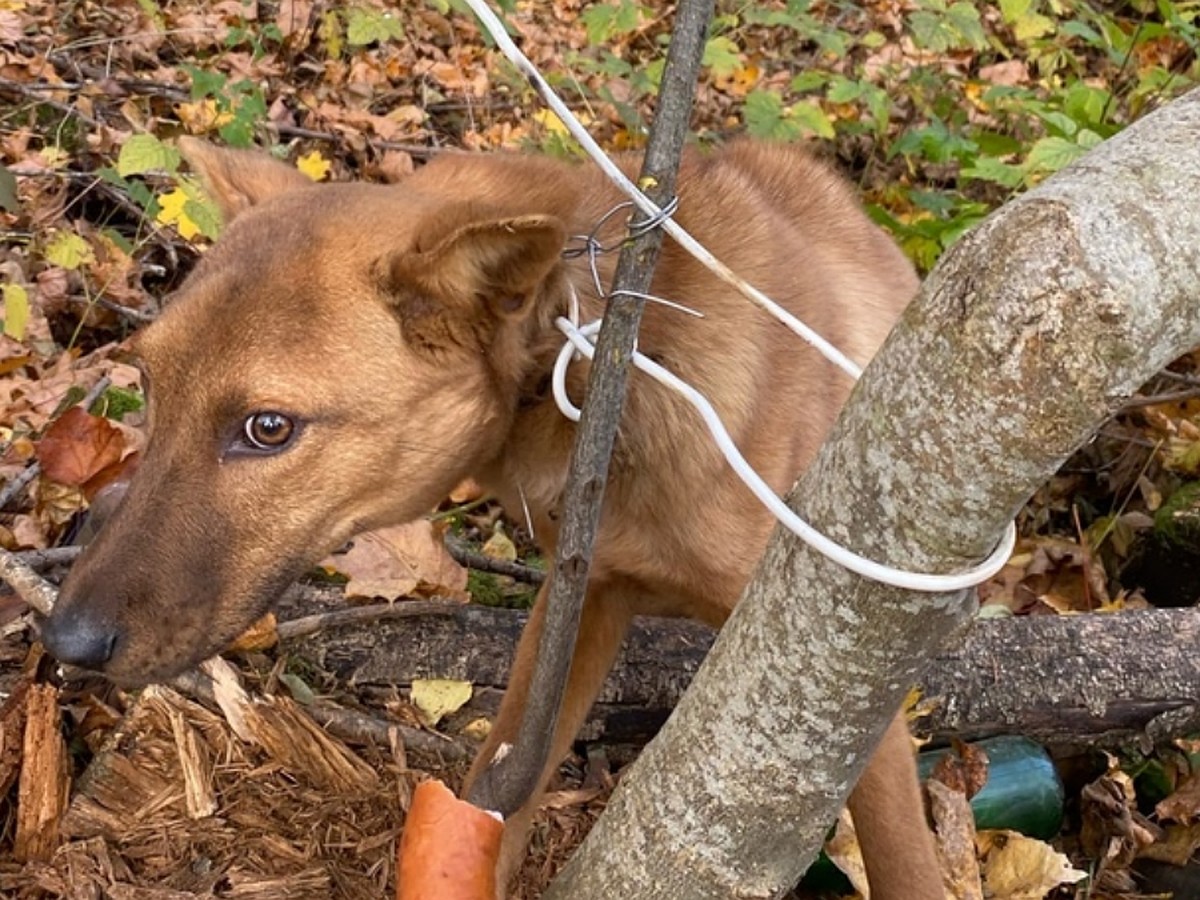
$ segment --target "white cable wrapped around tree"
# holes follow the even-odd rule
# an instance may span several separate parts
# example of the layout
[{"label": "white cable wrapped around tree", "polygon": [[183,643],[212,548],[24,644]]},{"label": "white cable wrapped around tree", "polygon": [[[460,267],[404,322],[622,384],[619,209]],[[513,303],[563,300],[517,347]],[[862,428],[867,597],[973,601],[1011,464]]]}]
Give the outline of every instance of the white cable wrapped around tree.
[{"label": "white cable wrapped around tree", "polygon": [[[862,379],[819,458],[789,498],[789,504],[832,537],[867,557],[908,569],[933,572],[962,570],[987,554],[1022,503],[1135,389],[1174,357],[1200,343],[1200,91],[1193,91],[1101,145],[1069,168],[999,211],[948,252]],[[920,596],[853,577],[778,528],[753,581],[676,713],[626,776],[601,820],[549,893],[558,900],[768,898],[783,894],[808,865],[887,722],[930,655],[969,623],[975,603],[968,594]]]}]

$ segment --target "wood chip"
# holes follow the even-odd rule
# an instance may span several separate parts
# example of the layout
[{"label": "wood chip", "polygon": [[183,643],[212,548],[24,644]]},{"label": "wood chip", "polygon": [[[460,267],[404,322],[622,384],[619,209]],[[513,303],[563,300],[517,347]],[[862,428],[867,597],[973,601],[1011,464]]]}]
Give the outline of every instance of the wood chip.
[{"label": "wood chip", "polygon": [[186,722],[182,712],[172,708],[168,714],[184,780],[185,802],[188,816],[194,820],[213,815],[217,808],[217,801],[212,788],[212,766],[207,753],[197,731]]},{"label": "wood chip", "polygon": [[20,861],[49,860],[60,842],[59,823],[67,807],[70,790],[70,771],[66,746],[61,731],[61,719],[57,689],[50,685],[31,685],[26,704],[27,715],[22,752],[23,759],[18,786],[17,820],[13,856]]}]

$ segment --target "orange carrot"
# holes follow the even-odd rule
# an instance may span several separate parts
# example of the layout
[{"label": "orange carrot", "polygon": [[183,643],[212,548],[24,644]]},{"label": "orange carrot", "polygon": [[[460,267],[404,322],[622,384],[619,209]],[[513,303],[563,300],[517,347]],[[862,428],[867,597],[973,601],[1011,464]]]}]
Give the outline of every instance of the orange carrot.
[{"label": "orange carrot", "polygon": [[456,797],[441,781],[425,781],[416,788],[400,842],[397,887],[397,900],[495,900],[495,872],[503,830],[503,824],[492,815]]}]

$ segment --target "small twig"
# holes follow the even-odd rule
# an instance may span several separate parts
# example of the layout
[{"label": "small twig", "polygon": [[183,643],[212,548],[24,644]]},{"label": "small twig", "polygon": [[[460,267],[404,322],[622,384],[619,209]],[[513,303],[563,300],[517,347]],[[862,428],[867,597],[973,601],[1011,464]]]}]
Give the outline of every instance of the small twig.
[{"label": "small twig", "polygon": [[276,629],[280,641],[302,638],[332,628],[375,621],[433,615],[450,615],[460,603],[414,600],[337,609],[327,612],[315,614],[280,623]]},{"label": "small twig", "polygon": [[34,571],[40,571],[60,565],[72,563],[84,549],[80,546],[66,546],[37,550],[22,551],[13,554],[19,561]]},{"label": "small twig", "polygon": [[1139,396],[1128,399],[1121,406],[1119,412],[1156,405],[1200,398],[1200,386],[1187,389],[1148,396]]},{"label": "small twig", "polygon": [[453,558],[462,565],[475,570],[512,577],[530,584],[539,585],[546,579],[546,572],[520,563],[493,558],[467,548],[458,541],[448,539],[445,545]]},{"label": "small twig", "polygon": [[[386,747],[390,745],[390,731],[398,732],[407,749],[442,755],[445,759],[456,760],[466,758],[470,752],[464,744],[452,737],[377,718],[362,712],[325,703],[303,704],[306,712],[319,724],[338,738],[360,744],[375,744]],[[207,675],[196,668],[172,680],[171,686],[188,696],[202,700],[211,705],[216,705],[213,682]]]},{"label": "small twig", "polygon": [[0,510],[4,509],[10,502],[22,495],[26,487],[40,474],[40,465],[35,459],[21,472],[10,480],[0,492]]},{"label": "small twig", "polygon": [[0,577],[31,607],[44,616],[49,616],[57,597],[57,589],[27,565],[15,554],[0,547]]}]

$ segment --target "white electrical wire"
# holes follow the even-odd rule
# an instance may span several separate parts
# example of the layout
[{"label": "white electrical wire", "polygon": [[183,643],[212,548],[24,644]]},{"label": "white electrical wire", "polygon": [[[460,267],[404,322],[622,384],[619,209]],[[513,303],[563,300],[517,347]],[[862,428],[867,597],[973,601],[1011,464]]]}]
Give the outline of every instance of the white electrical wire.
[{"label": "white electrical wire", "polygon": [[[816,530],[792,511],[747,462],[733,442],[714,408],[707,398],[692,386],[636,350],[631,359],[637,368],[681,395],[697,409],[722,453],[737,475],[783,525],[827,558],[860,576],[898,588],[922,592],[943,593],[965,590],[989,579],[1003,568],[1012,552],[1016,539],[1015,525],[1010,522],[998,547],[984,562],[967,571],[945,575],[908,572],[878,563],[856,554]],[[558,317],[555,323],[568,339],[556,361],[552,381],[553,395],[560,410],[573,421],[579,421],[580,410],[571,403],[565,388],[566,371],[576,350],[591,360],[594,356],[595,346],[591,339],[599,332],[600,322],[595,321],[578,328],[566,318]]]},{"label": "white electrical wire", "polygon": [[[733,442],[711,403],[696,389],[636,350],[631,359],[637,368],[683,396],[699,411],[716,443],[736,474],[781,523],[824,556],[860,576],[901,589],[945,594],[970,588],[989,579],[1004,567],[1016,543],[1016,527],[1010,521],[998,546],[986,560],[969,570],[951,574],[915,573],[883,565],[858,555],[820,533],[793,512],[746,461]],[[616,166],[511,39],[503,25],[483,0],[466,1],[504,54],[532,84],[578,142],[605,173],[647,216],[658,219],[663,212]],[[669,216],[661,218],[661,227],[698,261],[757,305],[772,315],[856,381],[861,376],[861,368],[809,327],[727,267]],[[567,339],[553,367],[552,393],[561,412],[570,419],[578,422],[580,413],[567,396],[565,385],[566,372],[576,352],[593,359],[595,346],[592,339],[600,330],[599,320],[578,327],[578,302],[572,287],[571,320],[560,316],[555,323]]]}]

